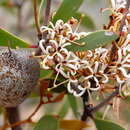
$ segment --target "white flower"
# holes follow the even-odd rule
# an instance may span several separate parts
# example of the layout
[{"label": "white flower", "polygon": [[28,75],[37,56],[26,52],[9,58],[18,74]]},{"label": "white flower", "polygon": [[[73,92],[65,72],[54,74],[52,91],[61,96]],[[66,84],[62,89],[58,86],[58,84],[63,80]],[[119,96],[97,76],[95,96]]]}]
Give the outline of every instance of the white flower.
[{"label": "white flower", "polygon": [[62,29],[64,24],[63,20],[57,20],[57,23],[56,21],[54,29],[58,30]]},{"label": "white flower", "polygon": [[86,89],[87,88],[83,88],[79,83],[78,80],[74,80],[70,79],[67,85],[67,88],[68,92],[73,94],[74,96],[79,97],[83,95],[85,93]]},{"label": "white flower", "polygon": [[[59,60],[59,62],[56,66],[55,68],[57,72],[58,72],[66,78],[68,78],[72,75],[75,75],[77,70],[80,68],[78,67],[80,67],[77,59],[80,59],[74,55],[76,54],[73,54],[73,52],[68,52],[67,54],[66,52],[66,57],[60,56],[62,54],[58,53],[55,55],[60,54],[57,56],[59,56],[61,60]],[[66,70],[70,69],[69,70],[69,71]]]},{"label": "white flower", "polygon": [[125,8],[126,4],[126,0],[111,0],[112,8],[116,10],[118,10],[120,8]]},{"label": "white flower", "polygon": [[46,54],[47,53],[45,49],[43,44],[45,43],[45,40],[43,39],[39,41],[39,46],[43,53],[44,54]]}]

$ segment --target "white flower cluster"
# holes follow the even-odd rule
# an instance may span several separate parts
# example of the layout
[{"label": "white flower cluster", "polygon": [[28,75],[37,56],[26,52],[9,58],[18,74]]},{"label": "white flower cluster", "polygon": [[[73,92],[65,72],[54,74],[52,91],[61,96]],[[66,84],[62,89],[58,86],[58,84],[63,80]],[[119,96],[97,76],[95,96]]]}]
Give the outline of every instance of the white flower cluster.
[{"label": "white flower cluster", "polygon": [[[62,20],[58,20],[54,26],[51,22],[48,27],[46,26],[42,26],[41,28],[41,32],[46,34],[46,37],[39,41],[39,47],[40,47],[42,51],[41,60],[42,58],[41,65],[43,69],[54,69],[57,73],[57,75],[61,75],[65,78],[67,79],[67,88],[70,93],[73,93],[74,96],[82,96],[85,92],[87,90],[93,91],[97,91],[101,89],[103,85],[107,83],[111,80],[114,80],[116,84],[120,84],[120,85],[130,80],[130,72],[129,74],[130,68],[130,33],[124,36],[128,36],[122,40],[122,44],[116,48],[115,57],[114,62],[113,60],[111,64],[110,62],[111,54],[111,48],[103,48],[101,47],[94,50],[90,50],[83,52],[75,52],[75,53],[66,49],[66,46],[68,46],[72,44],[80,44],[74,41],[78,40],[87,35],[88,34],[84,32],[78,33],[72,29],[75,23],[76,24],[77,24],[77,20],[73,18],[66,23],[65,24]],[[113,27],[117,26],[115,25],[115,23]]]},{"label": "white flower cluster", "polygon": [[[68,84],[68,88],[69,92],[73,93],[75,97],[76,96],[81,96],[86,90],[87,89],[92,91],[96,91],[100,90],[102,84],[106,84],[109,80],[109,78],[107,74],[105,74],[105,70],[107,67],[107,59],[109,54],[107,49],[103,48],[98,48],[92,51],[91,50],[87,51],[83,54],[84,56],[80,60],[84,62],[84,64],[80,65],[80,67],[77,71],[77,73],[81,76],[78,79],[74,80],[71,79]],[[78,54],[76,55],[80,57]]]},{"label": "white flower cluster", "polygon": [[[108,53],[108,50],[104,48],[98,48],[93,51],[87,51],[85,56],[82,58],[76,54],[66,49],[66,46],[70,45],[76,42],[74,41],[77,40],[87,35],[85,32],[77,33],[78,32],[73,32],[72,27],[76,22],[77,21],[73,18],[66,23],[65,24],[62,20],[58,20],[55,25],[55,27],[51,22],[51,27],[42,26],[41,28],[41,32],[46,34],[46,39],[44,39],[40,40],[39,45],[42,51],[42,60],[41,65],[43,69],[55,69],[57,73],[68,79],[69,79],[67,87],[69,92],[74,94],[76,96],[80,96],[84,93],[86,89],[89,89],[95,91],[100,89],[100,84],[106,83],[108,82],[108,78],[106,74],[104,74],[104,71],[106,67],[106,60],[105,60]],[[93,81],[95,85],[96,86],[92,87],[92,82],[90,81]],[[85,74],[81,74],[83,70],[87,72]]]},{"label": "white flower cluster", "polygon": [[[72,45],[70,44],[74,42],[72,41],[78,40],[83,37],[86,36],[86,33],[82,32],[82,33],[73,32],[72,27],[71,27],[76,21],[73,17],[68,23],[64,23],[62,20],[58,20],[55,25],[55,27],[51,22],[50,25],[51,27],[42,26],[41,28],[41,32],[47,34],[46,40],[44,39],[40,40],[39,45],[43,53],[44,56],[45,54],[45,57],[42,63],[42,67],[45,69],[49,69],[50,68],[54,65],[57,71],[60,68],[62,70],[64,65],[65,65],[69,68],[73,69],[78,67],[77,63],[77,59],[78,60],[74,54],[74,53],[68,51],[65,47],[69,45]],[[62,71],[59,72],[65,76],[66,78],[68,74],[66,74]],[[50,66],[49,64],[48,62],[50,62]],[[73,72],[72,72],[70,73],[75,73]],[[76,62],[76,66],[75,64]]]},{"label": "white flower cluster", "polygon": [[[130,67],[130,36],[129,32],[130,16],[130,9],[129,7],[127,11],[126,8],[127,4],[126,0],[111,0],[113,10],[112,14],[112,18],[113,20],[111,22],[112,24],[109,29],[114,31],[120,34],[121,35],[120,40],[116,43],[117,47],[118,48],[116,53],[115,56],[117,56],[117,60],[113,62],[116,62],[111,66],[109,67],[111,68],[110,70],[113,77],[116,78],[117,82],[120,84],[124,83],[130,79],[130,73],[129,75]],[[120,30],[121,24],[123,24],[122,30]],[[124,23],[122,23],[122,21],[125,17]]]}]

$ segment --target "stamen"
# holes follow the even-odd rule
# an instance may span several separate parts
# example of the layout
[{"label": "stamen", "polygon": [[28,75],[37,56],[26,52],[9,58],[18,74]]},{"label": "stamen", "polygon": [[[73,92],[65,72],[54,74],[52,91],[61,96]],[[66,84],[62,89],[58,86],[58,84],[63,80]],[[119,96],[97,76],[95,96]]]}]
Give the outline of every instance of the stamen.
[{"label": "stamen", "polygon": [[55,26],[54,25],[50,20],[49,24],[54,30],[55,28]]},{"label": "stamen", "polygon": [[80,19],[80,21],[79,21],[74,33],[77,32],[82,21],[85,16],[85,14],[81,14]]}]

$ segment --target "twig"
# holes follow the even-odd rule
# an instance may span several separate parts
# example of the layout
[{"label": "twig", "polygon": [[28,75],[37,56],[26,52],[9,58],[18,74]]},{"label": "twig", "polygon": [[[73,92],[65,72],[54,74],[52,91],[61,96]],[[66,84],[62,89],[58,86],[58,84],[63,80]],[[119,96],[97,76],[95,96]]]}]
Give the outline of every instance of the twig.
[{"label": "twig", "polygon": [[46,0],[46,6],[43,22],[44,20],[44,25],[46,25],[47,26],[49,22],[49,18],[51,7],[51,0]]},{"label": "twig", "polygon": [[[14,124],[16,122],[20,121],[19,112],[18,107],[13,107],[15,108],[6,108],[8,119],[10,124]],[[19,125],[15,127],[12,127],[12,130],[22,130],[21,126]]]},{"label": "twig", "polygon": [[[46,9],[45,9],[44,25],[46,25],[46,27],[49,21],[50,9],[51,9],[51,0],[47,0]],[[38,47],[37,50],[35,51],[35,56],[39,56],[41,54],[42,50]],[[46,33],[43,34],[41,35],[40,33],[40,38],[39,38],[39,41],[41,38],[44,38],[46,40]],[[35,2],[36,0],[34,0]],[[33,9],[36,10],[36,9]],[[36,5],[35,5],[36,6]],[[36,7],[35,8],[36,8]],[[35,16],[36,17],[36,16]]]},{"label": "twig", "polygon": [[98,110],[104,106],[105,105],[116,96],[119,94],[119,87],[116,87],[116,90],[109,96],[99,104],[98,105],[94,107],[90,104],[86,105],[84,105],[84,110],[83,114],[81,118],[81,120],[86,121],[87,118],[89,117],[93,118],[93,114],[92,116],[93,112],[94,112]]},{"label": "twig", "polygon": [[[92,106],[89,104],[87,105],[89,98],[88,91],[86,91],[82,97],[84,109],[83,114],[81,117],[81,120],[84,121],[86,120],[88,116],[92,116],[87,114],[90,114],[88,112],[89,110],[88,109]],[[86,108],[87,108],[87,109],[86,110]]]},{"label": "twig", "polygon": [[34,12],[34,16],[36,28],[38,35],[37,33],[38,36],[39,41],[40,40],[42,36],[39,25],[39,20],[38,15],[37,4],[37,0],[34,0],[33,3]]},{"label": "twig", "polygon": [[104,106],[105,105],[116,96],[119,94],[119,87],[117,87],[115,91],[103,101],[99,104],[91,109],[91,112],[94,112],[98,110]]}]

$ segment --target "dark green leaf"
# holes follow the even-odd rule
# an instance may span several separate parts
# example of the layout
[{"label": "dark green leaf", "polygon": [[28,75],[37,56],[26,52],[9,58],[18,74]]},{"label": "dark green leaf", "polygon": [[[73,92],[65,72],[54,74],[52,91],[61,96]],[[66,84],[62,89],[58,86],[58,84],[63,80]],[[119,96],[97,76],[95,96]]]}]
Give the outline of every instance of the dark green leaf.
[{"label": "dark green leaf", "polygon": [[82,14],[83,15],[84,15],[83,19],[81,23],[81,25],[82,25],[87,28],[90,29],[95,29],[95,26],[93,20],[90,18],[92,17],[90,17],[84,13],[80,12],[77,12],[73,15],[75,19],[76,18],[79,22]]},{"label": "dark green leaf", "polygon": [[53,89],[53,92],[60,93],[64,91],[66,91],[66,87],[63,85],[62,85],[58,87]]},{"label": "dark green leaf", "polygon": [[103,117],[103,113],[98,111],[98,112],[95,113],[95,116],[98,118],[102,118]]},{"label": "dark green leaf", "polygon": [[51,79],[49,78],[53,79],[51,78],[54,72],[53,70],[41,70],[40,73],[40,78],[47,79]]},{"label": "dark green leaf", "polygon": [[11,48],[16,48],[16,46],[20,47],[25,48],[29,46],[29,42],[28,44],[27,42],[12,34],[0,28],[0,46],[7,46],[11,45]]},{"label": "dark green leaf", "polygon": [[53,23],[54,23],[59,19],[61,19],[65,22],[74,15],[74,13],[78,10],[81,5],[83,1],[84,0],[64,0],[61,5],[54,17],[53,19]]},{"label": "dark green leaf", "polygon": [[35,130],[58,130],[58,125],[59,127],[58,120],[52,116],[48,116],[50,115],[46,116],[45,116],[40,119],[36,125],[34,129]]},{"label": "dark green leaf", "polygon": [[78,108],[76,99],[73,95],[69,94],[68,95],[68,100],[71,107],[75,116],[77,117],[77,110]]},{"label": "dark green leaf", "polygon": [[124,130],[126,129],[117,124],[110,121],[104,120],[103,120],[96,118],[94,121],[98,130]]},{"label": "dark green leaf", "polygon": [[[104,114],[105,113],[97,111],[95,114],[95,117],[98,118],[102,118]],[[110,119],[107,115],[103,118],[106,120],[110,120]]]},{"label": "dark green leaf", "polygon": [[130,102],[130,97],[127,97],[126,101]]},{"label": "dark green leaf", "polygon": [[67,46],[67,49],[71,51],[83,51],[98,48],[96,47],[102,46],[106,44],[110,43],[118,38],[119,37],[115,34],[114,33],[103,30],[99,31],[93,32],[89,34],[85,37],[75,42],[82,43],[83,43],[84,41],[85,45],[81,45],[81,46],[73,44],[69,46]]},{"label": "dark green leaf", "polygon": [[64,118],[66,115],[69,109],[69,105],[68,100],[65,100],[65,101],[62,106],[60,110],[58,115],[62,118]]}]

